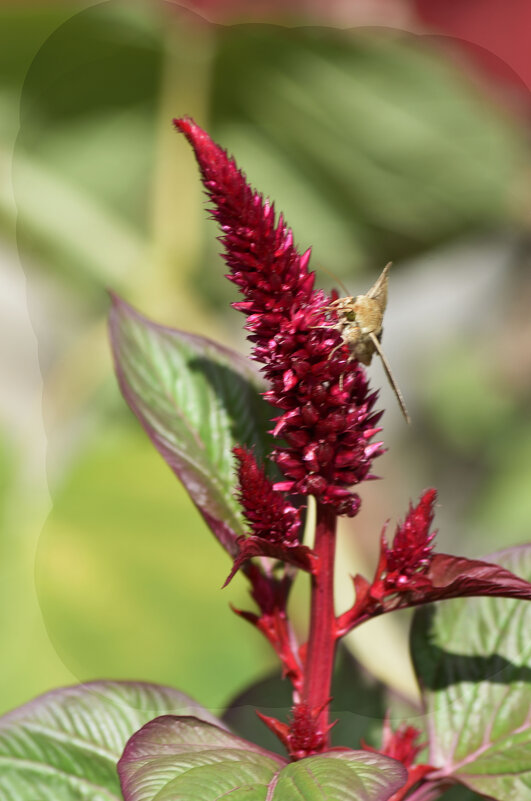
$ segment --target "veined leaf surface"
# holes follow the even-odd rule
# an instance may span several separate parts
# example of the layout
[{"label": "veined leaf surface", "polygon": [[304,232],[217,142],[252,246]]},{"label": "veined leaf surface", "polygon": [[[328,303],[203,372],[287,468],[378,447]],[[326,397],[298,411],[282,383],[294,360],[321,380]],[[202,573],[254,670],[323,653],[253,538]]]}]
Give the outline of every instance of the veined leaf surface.
[{"label": "veined leaf surface", "polygon": [[[531,795],[531,605],[525,601],[491,597],[457,599],[419,610],[416,615],[412,635],[412,651],[427,710],[430,735],[430,762],[440,770],[429,778],[451,776],[475,791],[503,801],[527,801]],[[531,579],[531,546],[520,546],[493,555],[492,560],[522,577]]]},{"label": "veined leaf surface", "polygon": [[122,801],[116,764],[128,739],[143,724],[164,712],[191,714],[214,723],[215,718],[191,699],[174,689],[148,683],[100,681],[51,691],[0,718],[0,801],[108,801]]},{"label": "veined leaf surface", "polygon": [[226,796],[239,801],[354,801],[386,801],[405,782],[405,770],[401,764],[386,757],[362,751],[339,750],[287,764],[285,759],[221,729],[191,717],[162,716],[143,727],[128,743],[118,767],[125,801],[215,801]]},{"label": "veined leaf surface", "polygon": [[235,488],[232,449],[236,444],[253,445],[258,459],[264,455],[265,432],[270,410],[259,394],[256,377],[245,360],[236,353],[205,338],[155,324],[145,318],[119,298],[114,297],[110,320],[111,339],[117,375],[125,399],[142,424],[155,446],[187,489],[193,501],[222,545],[233,556],[237,555],[236,537],[245,533],[244,523],[234,494]]}]

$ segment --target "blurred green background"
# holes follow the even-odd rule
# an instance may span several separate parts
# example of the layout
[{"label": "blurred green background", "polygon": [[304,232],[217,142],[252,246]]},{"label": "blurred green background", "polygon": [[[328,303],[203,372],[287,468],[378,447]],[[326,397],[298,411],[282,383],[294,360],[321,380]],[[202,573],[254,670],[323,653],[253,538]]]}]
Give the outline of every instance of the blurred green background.
[{"label": "blurred green background", "polygon": [[[195,163],[186,142],[171,129],[171,117],[190,114],[233,154],[252,182],[283,210],[301,249],[311,246],[321,286],[332,286],[331,270],[356,294],[367,289],[388,260],[394,261],[383,344],[414,421],[407,429],[378,363],[370,368],[373,385],[381,387],[387,453],[375,467],[383,480],[362,487],[363,513],[343,525],[338,608],[352,602],[348,571],[372,571],[380,528],[390,518],[392,527],[426,486],[439,488],[439,549],[474,556],[528,540],[531,511],[531,318],[529,144],[524,118],[510,91],[494,87],[441,37],[408,33],[390,24],[371,27],[304,16],[304,3],[287,19],[210,22],[171,3],[3,4],[0,8],[0,303],[2,392],[0,402],[0,713],[54,686],[98,678],[142,679],[175,685],[214,710],[276,665],[267,645],[227,607],[248,605],[243,581],[220,591],[230,563],[122,401],[113,376],[105,325],[110,287],[155,320],[203,334],[245,351],[240,316],[228,308],[235,295],[224,276],[215,226],[207,220]],[[364,664],[406,694],[416,694],[407,656],[407,615],[362,627],[349,644]],[[294,598],[294,616],[304,631],[303,585]]]}]

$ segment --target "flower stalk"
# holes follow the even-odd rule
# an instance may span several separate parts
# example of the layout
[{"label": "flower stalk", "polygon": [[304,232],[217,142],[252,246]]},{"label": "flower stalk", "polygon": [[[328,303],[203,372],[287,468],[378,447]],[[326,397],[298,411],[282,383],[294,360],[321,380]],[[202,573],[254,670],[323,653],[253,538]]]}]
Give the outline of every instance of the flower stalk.
[{"label": "flower stalk", "polygon": [[[361,361],[371,361],[350,346],[337,316],[342,303],[314,288],[315,274],[309,270],[310,250],[300,255],[282,216],[276,217],[273,205],[250,187],[232,158],[189,118],[173,121],[192,146],[211,205],[210,212],[219,225],[229,277],[244,298],[232,305],[247,316],[246,327],[253,349],[252,353],[269,385],[263,395],[272,407],[271,431],[277,444],[270,457],[282,475],[276,481],[270,480],[252,452],[240,446],[233,451],[237,462],[238,496],[250,533],[236,540],[238,551],[226,585],[240,568],[251,584],[251,595],[259,611],[234,610],[261,631],[278,654],[284,674],[293,685],[293,708],[288,722],[260,716],[285,745],[293,761],[330,749],[329,707],[337,640],[368,619],[394,610],[448,598],[479,594],[531,599],[531,585],[497,565],[434,552],[432,525],[436,492],[429,488],[398,526],[391,546],[382,533],[379,560],[372,582],[359,575],[353,577],[355,596],[353,606],[336,617],[334,606],[334,569],[337,516],[355,517],[362,503],[354,487],[372,477],[372,463],[384,450],[382,442],[374,441],[382,412],[374,410],[378,393],[371,391]],[[408,767],[409,783],[392,800],[401,801],[431,767],[413,765],[418,750],[414,742],[417,733],[411,728],[386,729],[382,749]],[[285,606],[297,570],[308,572],[312,586],[308,642],[299,648]],[[314,545],[311,549],[300,540],[308,495],[316,499],[317,515]],[[349,304],[349,338],[363,331],[354,304]]]},{"label": "flower stalk", "polygon": [[336,641],[336,633],[334,603],[334,566],[336,546],[336,523],[337,517],[332,507],[319,504],[317,510],[314,551],[318,559],[316,568],[311,578],[311,600],[310,627],[305,662],[305,679],[303,687],[302,700],[316,716],[315,722],[317,733],[322,742],[322,751],[329,747],[329,707]]}]

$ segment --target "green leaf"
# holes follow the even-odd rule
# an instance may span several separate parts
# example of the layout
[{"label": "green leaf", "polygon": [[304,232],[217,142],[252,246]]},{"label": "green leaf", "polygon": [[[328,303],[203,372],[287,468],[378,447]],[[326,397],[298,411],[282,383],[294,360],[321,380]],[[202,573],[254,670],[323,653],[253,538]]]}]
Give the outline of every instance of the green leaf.
[{"label": "green leaf", "polygon": [[174,689],[148,683],[103,681],[52,691],[0,718],[0,801],[108,801],[120,801],[121,795],[116,764],[129,737],[143,724],[164,712],[176,712],[195,715],[209,721],[214,721],[213,716],[186,696]]},{"label": "green leaf", "polygon": [[22,263],[33,275],[37,253],[40,265],[55,275],[65,274],[68,287],[82,288],[84,301],[96,289],[101,300],[101,282],[129,281],[133,267],[145,260],[151,223],[147,204],[141,201],[152,188],[157,136],[157,108],[163,64],[161,30],[154,14],[139,15],[106,3],[91,8],[77,9],[57,20],[53,30],[44,18],[38,27],[32,12],[4,14],[0,26],[6,33],[1,46],[21,50],[28,37],[16,32],[29,29],[34,42],[34,60],[25,65],[22,91],[17,92],[17,139],[13,162],[13,188],[18,212],[17,231]]},{"label": "green leaf", "polygon": [[177,798],[181,801],[213,801],[226,794],[239,790],[238,799],[253,801],[265,800],[268,785],[285,760],[231,734],[216,726],[212,726],[192,717],[162,716],[150,722],[131,738],[117,767],[125,801],[161,801]]},{"label": "green leaf", "polygon": [[111,339],[117,375],[123,395],[160,453],[186,487],[192,499],[215,535],[232,556],[237,554],[236,538],[246,532],[239,506],[234,495],[235,489],[232,449],[236,444],[253,445],[258,459],[262,459],[265,452],[265,430],[270,413],[269,408],[259,395],[257,379],[245,360],[236,353],[207,339],[158,325],[146,319],[119,298],[114,297],[110,319]]},{"label": "green leaf", "polygon": [[[412,651],[418,677],[422,688],[431,732],[429,761],[438,769],[429,779],[453,777],[475,791],[503,801],[528,801],[531,791],[531,723],[529,713],[531,702],[531,646],[529,638],[531,627],[531,606],[524,601],[491,597],[459,599],[419,610],[415,616],[412,637]],[[488,558],[520,576],[531,579],[531,545],[505,550]]]},{"label": "green leaf", "polygon": [[406,770],[399,762],[380,755],[362,751],[346,751],[327,752],[321,756],[308,758],[289,765],[281,771],[271,801],[350,801],[385,801],[404,784],[406,777]]},{"label": "green leaf", "polygon": [[288,764],[280,757],[219,728],[190,717],[163,716],[150,722],[131,738],[118,765],[118,769],[125,801],[213,801],[229,795],[238,801],[318,801],[385,801],[405,782],[405,770],[398,762],[372,753],[340,750]]}]

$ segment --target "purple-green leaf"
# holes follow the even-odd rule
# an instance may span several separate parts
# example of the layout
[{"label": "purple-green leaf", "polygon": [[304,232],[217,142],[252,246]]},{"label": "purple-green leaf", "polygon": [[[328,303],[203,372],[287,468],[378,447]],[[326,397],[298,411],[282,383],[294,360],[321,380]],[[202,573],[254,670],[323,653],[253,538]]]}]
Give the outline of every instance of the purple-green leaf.
[{"label": "purple-green leaf", "polygon": [[386,801],[406,782],[407,772],[401,763],[378,754],[363,751],[339,750],[312,757],[290,764],[278,774],[271,801],[350,801]]},{"label": "purple-green leaf", "polygon": [[496,596],[527,599],[531,601],[531,584],[526,580],[500,565],[480,560],[473,560],[446,554],[434,554],[425,577],[432,583],[432,588],[426,591],[427,601],[433,601],[466,596]]},{"label": "purple-green leaf", "polygon": [[[430,763],[437,768],[429,779],[438,780],[453,779],[480,793],[501,801],[527,801],[531,796],[531,612],[531,605],[525,601],[498,597],[457,599],[421,609],[416,613],[412,636],[412,652],[427,711],[430,736]],[[515,574],[531,579],[531,546],[521,546],[495,554],[490,558]]]},{"label": "purple-green leaf", "polygon": [[193,717],[162,716],[147,724],[131,738],[117,766],[125,801],[151,801],[162,799],[178,798],[182,801],[213,801],[231,792],[231,797],[248,801],[265,801],[269,781],[286,762],[282,758],[229,733],[221,728],[207,724]]},{"label": "purple-green leaf", "polygon": [[225,797],[239,801],[369,801],[386,801],[405,783],[406,771],[400,763],[374,753],[342,749],[288,764],[286,760],[222,729],[190,717],[162,716],[146,725],[130,739],[118,766],[125,801],[215,801]]},{"label": "purple-green leaf", "polygon": [[269,408],[259,394],[257,379],[245,360],[236,353],[205,338],[159,325],[145,318],[118,297],[112,296],[113,304],[110,315],[110,332],[116,372],[124,398],[140,421],[154,445],[187,489],[193,501],[222,546],[234,557],[238,552],[236,538],[246,533],[245,525],[235,496],[235,477],[232,449],[236,444],[252,445],[259,459],[264,455]]},{"label": "purple-green leaf", "polygon": [[264,556],[282,561],[286,564],[290,564],[300,569],[311,573],[316,564],[316,558],[311,549],[307,546],[299,544],[288,544],[269,541],[257,536],[249,536],[238,539],[237,544],[239,551],[232,568],[223,586],[227,586],[241,566],[250,559],[257,556]]},{"label": "purple-green leaf", "polygon": [[154,717],[166,712],[191,714],[214,723],[215,718],[185,695],[171,688],[146,683],[101,681],[51,691],[16,709],[0,718],[0,801],[108,801],[121,801],[122,797],[116,769],[116,764],[130,736],[141,726]]}]

